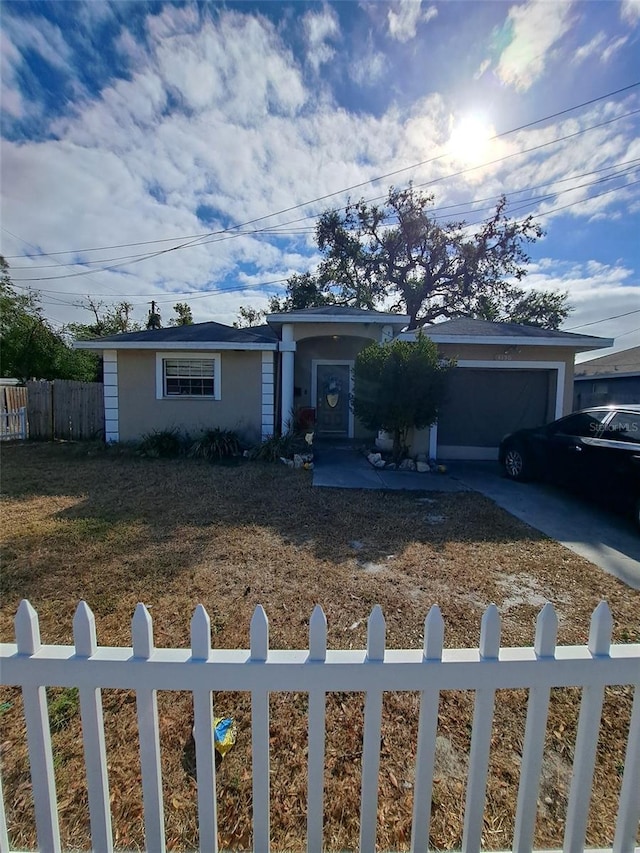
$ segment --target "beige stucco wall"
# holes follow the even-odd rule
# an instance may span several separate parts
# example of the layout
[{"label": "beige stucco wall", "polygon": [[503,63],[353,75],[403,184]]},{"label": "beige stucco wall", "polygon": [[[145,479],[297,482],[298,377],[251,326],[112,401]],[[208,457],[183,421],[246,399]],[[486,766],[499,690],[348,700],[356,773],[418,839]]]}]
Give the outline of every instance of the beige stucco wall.
[{"label": "beige stucco wall", "polygon": [[330,342],[333,336],[344,337],[355,337],[366,338],[381,341],[383,325],[376,323],[298,323],[294,325],[293,334],[295,341],[301,341],[308,338],[326,337]]},{"label": "beige stucco wall", "polygon": [[[224,351],[220,353],[220,400],[189,398],[156,399],[156,351],[124,351],[118,351],[118,389],[119,437],[121,441],[137,440],[142,434],[152,430],[176,427],[193,434],[205,428],[217,427],[236,430],[249,441],[259,441],[261,428],[262,374],[261,351]],[[193,357],[206,357],[211,354],[205,351],[193,351]]]}]

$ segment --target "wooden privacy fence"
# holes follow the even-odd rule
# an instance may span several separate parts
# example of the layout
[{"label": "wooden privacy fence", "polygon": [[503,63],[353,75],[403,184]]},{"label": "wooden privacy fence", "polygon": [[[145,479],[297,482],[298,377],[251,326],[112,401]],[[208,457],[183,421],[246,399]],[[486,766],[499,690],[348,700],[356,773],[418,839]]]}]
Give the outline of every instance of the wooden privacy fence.
[{"label": "wooden privacy fence", "polygon": [[[253,851],[269,851],[270,825],[269,692],[300,691],[309,693],[308,737],[307,851],[317,853],[323,850],[323,787],[326,693],[336,691],[365,692],[359,851],[375,853],[383,692],[387,691],[420,691],[420,707],[413,810],[412,851],[428,851],[439,693],[443,690],[474,690],[475,700],[464,819],[463,851],[479,851],[480,847],[496,689],[528,687],[529,693],[513,846],[518,853],[532,849],[550,692],[553,687],[573,686],[583,688],[564,836],[564,851],[583,852],[605,685],[633,685],[634,698],[612,849],[618,853],[632,853],[640,816],[640,645],[611,645],[612,617],[604,601],[594,610],[587,646],[556,647],[557,617],[550,603],[539,614],[533,648],[500,648],[500,616],[494,604],[483,615],[479,649],[443,649],[444,621],[435,605],[426,618],[423,650],[385,650],[385,620],[378,605],[369,616],[367,650],[327,650],[327,624],[322,608],[316,607],[309,622],[309,650],[287,651],[269,649],[267,614],[257,606],[250,627],[250,650],[212,650],[209,614],[199,604],[191,619],[191,649],[155,649],[151,616],[141,603],[132,618],[132,648],[98,647],[94,616],[84,601],[78,606],[73,624],[75,646],[41,645],[37,613],[23,600],[15,618],[16,644],[0,645],[2,683],[22,687],[39,849],[44,853],[60,851],[55,784],[45,685],[77,686],[79,691],[93,851],[106,853],[113,850],[108,776],[100,688],[122,688],[136,691],[146,844],[151,853],[165,853],[165,840],[156,690],[185,690],[193,692],[200,851],[217,851],[217,832],[212,690],[251,692]],[[0,810],[0,850],[9,850],[3,804]]]},{"label": "wooden privacy fence", "polygon": [[56,380],[52,382],[42,380],[27,382],[27,416],[29,427],[29,437],[33,439],[50,440],[56,439],[69,440],[87,440],[104,438],[104,407],[103,384],[68,380]]}]

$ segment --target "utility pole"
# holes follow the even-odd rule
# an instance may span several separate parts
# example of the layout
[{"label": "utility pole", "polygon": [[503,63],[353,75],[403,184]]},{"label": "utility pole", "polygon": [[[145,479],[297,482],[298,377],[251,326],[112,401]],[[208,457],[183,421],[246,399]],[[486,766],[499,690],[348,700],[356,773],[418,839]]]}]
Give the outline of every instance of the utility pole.
[{"label": "utility pole", "polygon": [[151,307],[149,313],[147,324],[147,329],[158,329],[162,327],[160,312],[156,308],[156,303],[153,299],[150,304]]}]

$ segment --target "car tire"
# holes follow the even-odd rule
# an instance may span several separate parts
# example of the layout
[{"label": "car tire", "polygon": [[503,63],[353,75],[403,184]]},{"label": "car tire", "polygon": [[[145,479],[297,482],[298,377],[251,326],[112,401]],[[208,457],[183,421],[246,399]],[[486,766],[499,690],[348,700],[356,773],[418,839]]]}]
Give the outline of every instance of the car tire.
[{"label": "car tire", "polygon": [[529,479],[530,474],[529,467],[529,462],[526,453],[520,445],[513,444],[508,446],[505,451],[503,463],[504,472],[507,478],[516,481],[524,481]]}]

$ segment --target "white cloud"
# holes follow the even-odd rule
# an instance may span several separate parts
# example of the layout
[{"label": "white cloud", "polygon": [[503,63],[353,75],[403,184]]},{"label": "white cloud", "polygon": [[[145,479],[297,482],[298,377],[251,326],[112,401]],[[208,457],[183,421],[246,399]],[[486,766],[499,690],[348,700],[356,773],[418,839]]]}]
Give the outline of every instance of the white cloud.
[{"label": "white cloud", "polygon": [[15,46],[23,53],[28,50],[34,51],[53,66],[63,70],[68,70],[71,54],[70,50],[59,28],[46,19],[41,17],[32,19],[16,18],[5,14],[3,21],[3,27],[7,32]]},{"label": "white cloud", "polygon": [[[441,154],[449,135],[450,103],[436,93],[403,107],[394,103],[376,115],[348,110],[317,94],[279,31],[265,17],[225,11],[197,23],[189,7],[171,7],[148,20],[148,45],[124,28],[117,47],[130,61],[130,78],[113,81],[98,96],[78,102],[74,113],[55,120],[43,141],[3,142],[3,225],[44,251],[175,238],[167,243],[86,254],[81,259],[110,259],[175,245],[181,236],[214,232],[294,206]],[[91,275],[33,284],[46,289],[47,306],[58,320],[83,319],[69,304],[88,292],[110,301],[127,296],[142,313],[153,295],[168,315],[176,300],[191,302],[197,320],[233,321],[239,304],[261,304],[283,285],[259,286],[313,267],[317,260],[313,237],[314,217],[328,206],[346,204],[348,191],[334,197],[257,223],[255,229],[292,221],[277,239],[272,234],[218,234],[199,245],[139,262],[113,260],[119,267]],[[454,168],[448,159],[436,160],[392,178],[399,187],[412,178],[417,184],[447,177],[435,186],[438,204],[456,203],[518,190],[640,155],[640,142],[629,119],[549,148],[449,179]],[[596,105],[586,114],[544,127],[532,128],[501,140],[499,155],[521,151],[629,110],[628,102]],[[611,215],[625,195],[611,194],[592,208],[580,205],[570,209],[581,225],[585,215]],[[53,260],[14,261],[15,279],[67,274],[65,266],[39,271],[36,266]],[[384,61],[369,39],[361,48],[362,75],[384,74]],[[328,18],[317,14],[309,29],[318,47],[340,34]],[[353,197],[383,195],[388,179],[352,192]],[[11,255],[26,251],[24,245],[3,235],[3,252]],[[552,226],[554,200],[530,209],[545,212]],[[17,49],[9,39],[2,57],[15,62]],[[4,76],[10,92],[21,92]]]},{"label": "white cloud", "polygon": [[618,38],[611,40],[607,46],[602,52],[601,58],[604,63],[608,62],[611,57],[628,41],[628,36],[622,36]]},{"label": "white cloud", "polygon": [[587,43],[577,48],[571,60],[573,64],[579,64],[592,56],[593,54],[598,52],[606,39],[606,34],[602,31],[600,31]]},{"label": "white cloud", "polygon": [[5,30],[0,30],[0,102],[4,111],[16,118],[21,118],[25,113],[25,108],[23,98],[16,80],[16,72],[21,62],[21,56],[18,49],[9,38]]},{"label": "white cloud", "polygon": [[551,50],[571,26],[571,2],[545,2],[545,0],[529,0],[525,4],[511,7],[508,14],[507,24],[512,34],[511,41],[501,54],[497,69],[498,75],[503,82],[513,86],[519,91],[526,91],[544,72]]},{"label": "white cloud", "polygon": [[325,6],[320,13],[308,12],[303,16],[303,27],[307,44],[307,57],[310,64],[317,72],[322,65],[330,61],[335,54],[335,50],[328,42],[339,38],[340,31],[337,16],[331,7]]},{"label": "white cloud", "polygon": [[491,65],[491,60],[487,58],[487,59],[483,60],[479,67],[473,76],[476,80],[480,79],[489,68]]},{"label": "white cloud", "polygon": [[438,15],[437,9],[433,4],[422,13],[421,0],[397,0],[388,11],[388,20],[389,36],[401,42],[407,42],[416,37],[418,22],[428,23]]},{"label": "white cloud", "polygon": [[388,63],[384,54],[374,49],[371,38],[369,38],[365,52],[360,56],[354,59],[349,65],[349,74],[352,80],[361,86],[368,87],[372,86],[382,79],[388,67]]},{"label": "white cloud", "polygon": [[[582,262],[559,261],[551,258],[545,258],[530,266],[525,281],[525,288],[556,289],[568,292],[569,300],[574,309],[563,325],[567,330],[605,338],[616,338],[623,335],[610,351],[637,345],[640,341],[640,332],[636,330],[634,336],[625,334],[638,326],[637,316],[620,317],[610,321],[598,322],[603,318],[628,312],[632,289],[640,285],[634,270],[620,262],[608,264],[593,260]],[[605,353],[599,351],[578,357],[579,361]]]},{"label": "white cloud", "polygon": [[633,27],[640,21],[640,0],[622,0],[620,11],[621,20],[622,19]]}]

